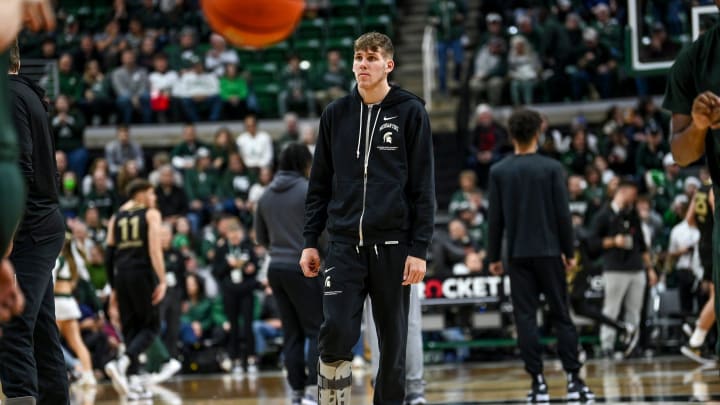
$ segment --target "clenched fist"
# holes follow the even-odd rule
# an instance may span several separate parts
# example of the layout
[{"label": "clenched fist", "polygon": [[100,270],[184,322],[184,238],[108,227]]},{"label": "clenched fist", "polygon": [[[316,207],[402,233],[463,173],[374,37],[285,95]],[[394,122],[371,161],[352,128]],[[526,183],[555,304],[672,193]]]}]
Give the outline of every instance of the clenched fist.
[{"label": "clenched fist", "polygon": [[303,250],[299,265],[300,264],[303,274],[307,277],[317,277],[319,273],[321,263],[318,250],[314,248],[308,248]]},{"label": "clenched fist", "polygon": [[720,98],[710,91],[706,91],[695,98],[693,102],[691,114],[695,126],[702,130],[720,125]]}]

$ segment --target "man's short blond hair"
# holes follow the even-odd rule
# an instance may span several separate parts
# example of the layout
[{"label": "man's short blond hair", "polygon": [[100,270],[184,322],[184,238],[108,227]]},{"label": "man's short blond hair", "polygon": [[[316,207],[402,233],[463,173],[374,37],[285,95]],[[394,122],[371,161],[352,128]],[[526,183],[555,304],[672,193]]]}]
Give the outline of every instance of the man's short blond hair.
[{"label": "man's short blond hair", "polygon": [[369,32],[362,35],[355,40],[354,45],[354,52],[361,51],[381,52],[385,58],[392,59],[394,54],[394,47],[390,38],[384,34],[376,32]]}]

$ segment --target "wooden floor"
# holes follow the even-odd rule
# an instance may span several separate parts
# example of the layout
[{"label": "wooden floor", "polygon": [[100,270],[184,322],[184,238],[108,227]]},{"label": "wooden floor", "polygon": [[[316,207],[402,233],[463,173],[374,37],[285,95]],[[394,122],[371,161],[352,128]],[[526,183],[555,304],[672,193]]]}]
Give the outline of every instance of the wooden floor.
[{"label": "wooden floor", "polygon": [[[597,402],[670,403],[703,402],[720,404],[720,378],[716,367],[702,367],[681,357],[615,362],[603,360],[589,361],[583,371],[585,380],[598,396]],[[450,365],[425,367],[426,395],[429,403],[446,405],[457,404],[523,403],[530,382],[519,362]],[[196,376],[180,376],[161,386],[153,388],[155,399],[144,403],[169,405],[182,404],[205,405],[245,404],[288,405],[286,380],[280,372],[262,373],[255,379],[238,379],[228,375]],[[81,392],[74,389],[75,404],[89,405],[96,404],[122,404],[111,386],[103,384],[94,392]],[[548,362],[545,366],[552,402],[562,403],[565,393],[565,378],[559,362]],[[368,376],[355,372],[352,405],[372,404],[372,392]]]}]

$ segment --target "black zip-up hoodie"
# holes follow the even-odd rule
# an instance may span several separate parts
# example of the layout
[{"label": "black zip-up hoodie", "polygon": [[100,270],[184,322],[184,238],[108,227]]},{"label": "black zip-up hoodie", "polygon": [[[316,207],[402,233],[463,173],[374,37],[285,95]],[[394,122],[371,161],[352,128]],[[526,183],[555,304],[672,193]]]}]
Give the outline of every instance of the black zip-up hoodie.
[{"label": "black zip-up hoodie", "polygon": [[59,187],[59,175],[56,167],[54,141],[50,125],[44,90],[27,77],[19,75],[9,75],[9,90],[13,121],[16,129],[20,151],[19,165],[27,187],[27,195],[25,215],[17,230],[18,237],[28,232],[36,241],[47,237],[54,236],[54,232],[64,232],[61,216],[52,214],[59,213],[58,193]]},{"label": "black zip-up hoodie", "polygon": [[373,105],[365,105],[356,87],[351,94],[331,103],[322,114],[306,200],[304,237],[306,248],[316,248],[321,231],[327,226],[330,240],[364,246],[393,243],[408,243],[410,256],[426,259],[428,247],[433,233],[435,205],[433,152],[430,124],[423,100],[394,85],[381,103]]}]

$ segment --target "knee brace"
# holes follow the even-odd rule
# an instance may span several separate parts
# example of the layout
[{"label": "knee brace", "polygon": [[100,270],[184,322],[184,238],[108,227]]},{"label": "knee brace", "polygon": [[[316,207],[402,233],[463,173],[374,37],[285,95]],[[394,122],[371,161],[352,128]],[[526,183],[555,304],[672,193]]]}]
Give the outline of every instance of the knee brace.
[{"label": "knee brace", "polygon": [[318,362],[318,393],[319,405],[350,405],[350,398],[352,382],[352,373],[351,362],[347,361],[339,361],[331,363]]}]

